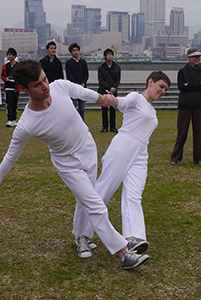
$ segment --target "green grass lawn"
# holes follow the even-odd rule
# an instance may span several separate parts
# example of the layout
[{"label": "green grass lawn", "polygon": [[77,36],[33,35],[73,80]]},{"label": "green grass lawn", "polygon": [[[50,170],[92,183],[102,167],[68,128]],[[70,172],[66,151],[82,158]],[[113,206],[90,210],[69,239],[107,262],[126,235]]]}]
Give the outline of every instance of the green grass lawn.
[{"label": "green grass lawn", "polygon": [[[74,197],[58,176],[50,160],[50,156],[46,145],[35,139],[31,139],[25,147],[18,161],[0,185],[0,300],[71,299],[107,300],[130,299],[142,300],[146,299],[173,300],[177,299],[200,300],[201,296],[201,167],[193,163],[192,152],[192,131],[190,127],[189,136],[184,149],[184,157],[181,165],[175,166],[170,166],[170,157],[176,137],[176,129],[177,111],[157,111],[159,125],[150,139],[149,150],[149,168],[147,181],[143,196],[143,207],[145,216],[147,232],[147,238],[150,243],[149,254],[151,260],[138,268],[127,271],[123,270],[116,255],[111,256],[96,234],[94,240],[98,245],[91,258],[85,259],[78,257],[72,233],[73,216],[75,205]],[[113,133],[100,133],[101,127],[101,110],[97,111],[86,111],[85,120],[97,144],[99,159],[99,174],[101,169],[101,158],[114,135]],[[5,128],[6,118],[5,111],[0,110],[0,162],[4,157],[11,139],[13,128]],[[115,228],[121,232],[121,214],[120,209],[121,187],[111,199],[108,207],[110,219]],[[117,129],[121,126],[122,114],[117,111]]]}]

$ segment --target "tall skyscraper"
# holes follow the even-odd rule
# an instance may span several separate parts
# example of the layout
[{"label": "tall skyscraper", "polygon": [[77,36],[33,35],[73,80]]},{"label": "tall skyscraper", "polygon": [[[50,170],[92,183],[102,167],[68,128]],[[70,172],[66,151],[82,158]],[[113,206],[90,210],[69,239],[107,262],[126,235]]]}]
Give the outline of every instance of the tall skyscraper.
[{"label": "tall skyscraper", "polygon": [[82,34],[84,31],[84,11],[86,7],[85,5],[72,5],[71,8],[71,23],[73,24],[73,28],[74,34]]},{"label": "tall skyscraper", "polygon": [[145,15],[142,13],[134,13],[132,14],[131,25],[131,36],[132,42],[137,42],[137,43],[141,42],[142,38],[145,34]]},{"label": "tall skyscraper", "polygon": [[165,9],[166,1],[164,0],[140,0],[140,12],[145,14],[145,35],[152,36],[153,36],[159,31],[164,31],[165,29]]},{"label": "tall skyscraper", "polygon": [[100,32],[101,20],[101,9],[99,8],[85,8],[84,11],[84,32],[87,33],[92,33],[96,34],[96,33]]},{"label": "tall skyscraper", "polygon": [[43,47],[46,45],[47,39],[46,34],[47,36],[46,21],[46,14],[43,9],[43,1],[41,0],[25,0],[25,28],[29,29],[30,28],[35,28],[37,33],[38,33],[38,45]]},{"label": "tall skyscraper", "polygon": [[172,31],[177,32],[179,34],[184,32],[185,31],[184,20],[184,12],[182,7],[173,7],[170,14],[170,25],[169,29]]},{"label": "tall skyscraper", "polygon": [[126,42],[129,41],[130,41],[130,16],[128,12],[110,11],[109,11],[106,16],[106,27],[107,31],[112,31],[117,32],[117,31],[122,33],[122,41]]}]

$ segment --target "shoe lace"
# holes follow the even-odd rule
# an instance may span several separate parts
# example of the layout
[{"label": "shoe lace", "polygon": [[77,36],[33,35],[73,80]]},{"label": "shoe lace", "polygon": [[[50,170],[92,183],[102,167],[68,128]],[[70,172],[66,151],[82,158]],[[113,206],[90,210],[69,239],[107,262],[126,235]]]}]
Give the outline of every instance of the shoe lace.
[{"label": "shoe lace", "polygon": [[135,243],[137,243],[138,242],[136,238],[134,237],[132,237],[131,241]]},{"label": "shoe lace", "polygon": [[85,240],[87,244],[90,242],[89,238],[86,236],[84,236]]},{"label": "shoe lace", "polygon": [[141,255],[137,254],[137,252],[136,251],[128,250],[126,252],[126,256],[130,259],[135,259],[135,260],[139,258]]},{"label": "shoe lace", "polygon": [[86,238],[85,236],[80,236],[82,237],[78,237],[77,240],[77,245],[78,249],[80,252],[84,251],[89,250],[89,249]]}]

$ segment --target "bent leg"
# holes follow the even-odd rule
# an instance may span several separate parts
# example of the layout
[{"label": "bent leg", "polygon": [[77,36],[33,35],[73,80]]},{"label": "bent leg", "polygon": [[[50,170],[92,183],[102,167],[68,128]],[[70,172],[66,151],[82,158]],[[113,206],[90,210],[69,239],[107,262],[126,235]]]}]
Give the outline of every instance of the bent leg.
[{"label": "bent leg", "polygon": [[[113,138],[113,139],[108,149],[102,159],[102,171],[96,183],[96,187],[95,188],[97,192],[103,200],[106,205],[110,202],[109,201],[120,185],[123,180],[126,173],[136,156],[138,152],[141,145],[137,142],[133,141],[133,139],[128,138],[119,134]],[[93,236],[93,227],[88,223],[87,229],[85,235],[90,238],[94,237]]]},{"label": "bent leg", "polygon": [[57,169],[58,174],[68,187],[70,188],[79,204],[81,205],[84,212],[87,217],[83,223],[81,228],[76,228],[77,232],[72,232],[77,236],[81,236],[85,234],[86,226],[89,219],[92,224],[95,230],[98,235],[103,243],[107,248],[111,254],[113,254],[124,248],[127,244],[127,242],[113,227],[108,218],[108,213],[107,208],[101,199],[92,186],[92,185],[87,174],[84,170],[73,169],[69,168],[64,172]]},{"label": "bent leg", "polygon": [[[108,153],[103,157],[102,162],[103,165],[101,174],[97,180],[95,189],[98,194],[103,200],[106,206],[109,202],[109,201],[122,182],[126,171],[127,162],[127,158],[123,155],[122,154],[115,151],[111,151],[113,152]],[[85,234],[87,237],[92,238],[94,233],[94,229],[92,225],[92,224],[89,223],[86,230]]]}]

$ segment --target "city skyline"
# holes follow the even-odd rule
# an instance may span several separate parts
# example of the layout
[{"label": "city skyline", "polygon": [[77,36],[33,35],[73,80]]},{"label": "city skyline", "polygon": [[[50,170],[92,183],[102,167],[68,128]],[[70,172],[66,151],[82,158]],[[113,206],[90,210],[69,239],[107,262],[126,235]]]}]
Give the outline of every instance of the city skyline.
[{"label": "city skyline", "polygon": [[[68,4],[66,0],[57,0],[56,2],[53,0],[43,0],[44,10],[46,13],[46,18],[49,23],[66,28],[67,24],[71,22],[71,5],[74,4],[86,5],[88,9],[89,8],[101,8],[102,22],[102,26],[106,26],[106,15],[108,11],[115,11],[113,10],[128,12],[131,14],[136,13],[140,11],[140,0],[132,0],[134,1],[126,0],[113,4],[105,0],[102,0],[100,5],[91,0],[81,0],[68,2]],[[165,21],[166,25],[169,25],[170,12],[173,7],[183,7],[185,16],[185,26],[191,26],[201,24],[200,17],[201,5],[200,0],[194,0],[193,3],[186,0],[166,0],[166,17]],[[0,28],[6,28],[15,26],[20,22],[24,21],[24,0],[8,0],[2,3],[0,15]],[[9,19],[8,16],[8,11],[10,11],[9,14]]]}]

